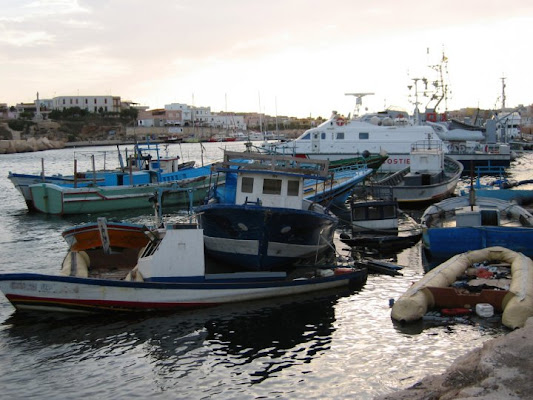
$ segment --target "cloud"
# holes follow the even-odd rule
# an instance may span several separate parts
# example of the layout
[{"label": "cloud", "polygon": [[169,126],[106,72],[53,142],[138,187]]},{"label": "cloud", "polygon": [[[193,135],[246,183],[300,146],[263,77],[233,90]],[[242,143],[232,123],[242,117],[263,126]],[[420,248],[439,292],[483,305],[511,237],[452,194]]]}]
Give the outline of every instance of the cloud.
[{"label": "cloud", "polygon": [[29,2],[21,2],[22,6],[21,9],[28,13],[30,18],[54,16],[62,16],[71,14],[88,13],[90,12],[89,8],[81,6],[78,0],[36,0]]},{"label": "cloud", "polygon": [[49,44],[54,42],[55,36],[46,32],[42,31],[35,31],[31,32],[25,31],[9,30],[11,31],[3,31],[0,37],[0,42],[11,46],[18,47],[30,47]]},{"label": "cloud", "polygon": [[[515,38],[528,39],[527,22],[516,20],[533,14],[533,3],[529,0],[511,0],[505,8],[497,1],[478,1],[434,0],[430,2],[383,0],[371,3],[360,0],[269,0],[161,0],[151,3],[139,0],[68,0],[40,1],[6,0],[0,19],[0,71],[15,82],[17,76],[31,76],[31,83],[22,88],[8,82],[2,87],[3,101],[12,101],[31,85],[53,87],[55,92],[76,90],[107,91],[157,107],[173,101],[186,101],[196,92],[196,102],[223,110],[225,92],[238,109],[258,109],[258,91],[272,113],[276,96],[280,113],[295,110],[304,115],[329,113],[332,108],[353,108],[353,99],[345,98],[344,93],[352,91],[376,92],[375,100],[370,98],[366,102],[380,108],[386,103],[407,104],[409,76],[413,77],[427,67],[426,47],[437,56],[443,47],[449,56],[454,94],[459,98],[481,98],[493,95],[483,92],[490,86],[480,78],[497,81],[505,70],[516,75],[509,78],[520,80],[528,63],[527,52],[517,51],[521,58],[500,56],[499,48],[520,48]],[[504,30],[512,40],[496,35]]]},{"label": "cloud", "polygon": [[90,13],[90,9],[86,7],[82,7],[77,0],[40,0],[36,1],[20,0],[8,0],[2,4],[2,16],[0,16],[0,22],[25,23],[39,20],[39,19],[52,17],[54,19],[72,14],[85,14]]}]

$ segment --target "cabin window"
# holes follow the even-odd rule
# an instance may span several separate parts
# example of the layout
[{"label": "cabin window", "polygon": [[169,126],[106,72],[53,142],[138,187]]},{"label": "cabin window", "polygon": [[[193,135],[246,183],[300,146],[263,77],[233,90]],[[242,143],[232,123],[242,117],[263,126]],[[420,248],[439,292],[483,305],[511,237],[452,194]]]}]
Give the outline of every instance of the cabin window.
[{"label": "cabin window", "polygon": [[388,206],[384,206],[383,209],[383,213],[384,213],[383,217],[388,219],[391,218],[395,218],[396,216],[396,207],[392,205]]},{"label": "cabin window", "polygon": [[281,190],[282,182],[280,179],[264,179],[263,184],[263,194],[274,194],[279,195],[281,194]]},{"label": "cabin window", "polygon": [[289,180],[288,182],[287,195],[290,196],[298,196],[299,194],[299,181],[293,180]]},{"label": "cabin window", "polygon": [[321,134],[321,139],[324,140],[326,139],[326,134],[327,133],[323,132]]},{"label": "cabin window", "polygon": [[362,221],[367,220],[366,212],[365,208],[359,207],[357,207],[353,209],[352,213],[352,217],[354,221]]},{"label": "cabin window", "polygon": [[362,140],[368,140],[369,138],[369,133],[367,132],[360,132],[359,135],[359,139]]},{"label": "cabin window", "polygon": [[376,207],[368,207],[368,219],[371,220],[375,220],[383,218],[381,216],[380,208]]},{"label": "cabin window", "polygon": [[341,140],[342,140],[346,137],[344,137],[344,132],[337,132],[336,135],[336,139]]},{"label": "cabin window", "polygon": [[300,140],[310,140],[310,133],[307,133],[307,134],[303,136]]},{"label": "cabin window", "polygon": [[242,177],[241,186],[241,192],[246,193],[252,193],[253,191],[253,186],[254,178],[250,177]]},{"label": "cabin window", "polygon": [[313,133],[313,139],[318,139],[319,137],[319,133]]}]

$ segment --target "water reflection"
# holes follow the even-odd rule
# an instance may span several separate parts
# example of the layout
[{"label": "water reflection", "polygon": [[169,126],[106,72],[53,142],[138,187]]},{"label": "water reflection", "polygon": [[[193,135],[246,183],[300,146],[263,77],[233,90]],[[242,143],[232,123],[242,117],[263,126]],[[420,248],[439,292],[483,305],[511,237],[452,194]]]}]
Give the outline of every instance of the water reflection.
[{"label": "water reflection", "polygon": [[89,370],[97,370],[94,364],[111,361],[119,367],[139,365],[146,372],[146,362],[149,366],[150,373],[160,377],[164,389],[181,386],[185,377],[193,378],[188,389],[193,390],[199,379],[225,380],[228,373],[241,384],[252,385],[260,383],[295,365],[306,364],[329,350],[335,328],[335,306],[339,298],[352,294],[358,296],[347,290],[333,290],[311,295],[305,295],[270,301],[260,301],[191,312],[148,315],[144,314],[72,316],[68,317],[56,314],[44,315],[29,313],[14,313],[1,324],[0,340],[8,345],[19,360],[30,359],[36,354],[47,354],[35,368],[44,368],[51,362],[65,366],[81,363]]}]

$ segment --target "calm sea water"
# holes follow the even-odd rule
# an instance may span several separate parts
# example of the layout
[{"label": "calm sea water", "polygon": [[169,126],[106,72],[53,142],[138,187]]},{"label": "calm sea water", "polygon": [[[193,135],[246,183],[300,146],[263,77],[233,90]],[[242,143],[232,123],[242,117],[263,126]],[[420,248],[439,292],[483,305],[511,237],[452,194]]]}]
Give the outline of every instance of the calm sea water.
[{"label": "calm sea water", "polygon": [[[122,316],[69,316],[17,313],[4,297],[0,294],[0,386],[3,398],[160,398],[167,399],[334,398],[367,399],[409,386],[428,374],[441,373],[455,359],[491,338],[506,333],[500,327],[489,324],[461,324],[438,326],[419,324],[402,328],[390,319],[389,299],[396,299],[423,274],[420,244],[398,254],[393,261],[405,266],[402,277],[373,275],[359,292],[333,291],[312,295],[227,306],[192,312]],[[0,156],[0,220],[1,272],[24,272],[56,274],[68,247],[60,235],[63,230],[76,224],[96,220],[95,214],[63,218],[28,213],[21,196],[7,179],[7,172],[39,173],[42,159],[47,173],[72,173],[74,149],[64,149]],[[117,165],[113,146],[75,150],[80,172],[91,168],[90,158],[78,151],[107,151],[107,167]],[[179,154],[185,160],[201,160],[200,144],[173,144],[168,147],[169,154]],[[203,155],[205,161],[221,157],[223,147],[234,150],[244,150],[244,144],[207,143]],[[531,173],[525,155],[512,166],[518,180]],[[139,215],[124,213],[113,216],[127,221],[151,223],[151,211]]]}]

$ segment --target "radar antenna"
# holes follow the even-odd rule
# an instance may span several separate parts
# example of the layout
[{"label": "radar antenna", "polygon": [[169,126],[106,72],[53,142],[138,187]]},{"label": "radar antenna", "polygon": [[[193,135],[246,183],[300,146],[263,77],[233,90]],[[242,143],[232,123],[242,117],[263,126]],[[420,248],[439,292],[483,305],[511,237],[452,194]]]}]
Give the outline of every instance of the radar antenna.
[{"label": "radar antenna", "polygon": [[353,115],[353,118],[356,118],[358,115],[359,117],[359,110],[362,104],[362,99],[364,96],[373,95],[375,94],[373,93],[345,93],[346,96],[352,96],[356,97],[356,102]]}]

